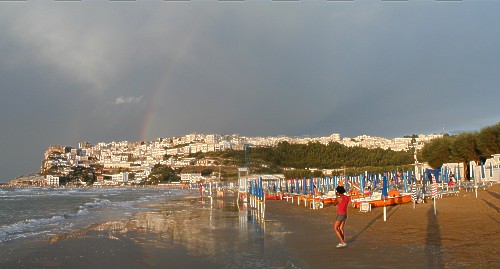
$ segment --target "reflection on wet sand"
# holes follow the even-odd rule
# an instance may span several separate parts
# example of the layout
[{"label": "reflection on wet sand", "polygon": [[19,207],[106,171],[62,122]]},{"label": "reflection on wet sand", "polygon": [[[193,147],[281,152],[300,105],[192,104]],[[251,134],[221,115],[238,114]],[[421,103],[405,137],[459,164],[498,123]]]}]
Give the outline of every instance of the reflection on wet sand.
[{"label": "reflection on wet sand", "polygon": [[[155,211],[141,213],[134,215],[132,219],[125,221],[111,221],[91,226],[85,229],[52,237],[49,241],[53,244],[66,239],[75,238],[83,239],[94,238],[106,238],[112,240],[119,240],[131,242],[144,249],[151,248],[167,249],[180,246],[186,249],[189,255],[210,257],[216,261],[226,261],[231,258],[235,264],[245,263],[252,259],[272,261],[272,257],[284,242],[285,233],[280,223],[268,221],[266,228],[266,222],[258,221],[244,208],[239,208],[236,200],[220,199],[204,199],[201,204],[198,197],[189,199],[172,201],[162,205],[157,205]],[[282,256],[286,261],[289,255]]]}]

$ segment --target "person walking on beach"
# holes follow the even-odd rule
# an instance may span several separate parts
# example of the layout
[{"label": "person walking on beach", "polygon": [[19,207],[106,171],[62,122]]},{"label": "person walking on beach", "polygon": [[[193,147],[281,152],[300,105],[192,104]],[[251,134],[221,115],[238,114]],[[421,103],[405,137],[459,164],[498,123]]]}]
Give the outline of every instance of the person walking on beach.
[{"label": "person walking on beach", "polygon": [[341,248],[346,247],[345,239],[344,226],[347,219],[347,209],[350,199],[349,197],[345,195],[346,189],[342,186],[338,186],[336,189],[337,197],[332,203],[337,206],[337,215],[333,225],[334,232],[339,237],[340,242],[337,246],[337,248]]}]

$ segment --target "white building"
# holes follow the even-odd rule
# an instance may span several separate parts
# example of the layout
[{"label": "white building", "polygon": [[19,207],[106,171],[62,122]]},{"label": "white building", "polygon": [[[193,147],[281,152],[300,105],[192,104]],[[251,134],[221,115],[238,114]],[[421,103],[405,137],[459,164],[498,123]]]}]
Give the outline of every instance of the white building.
[{"label": "white building", "polygon": [[45,178],[46,184],[46,185],[51,186],[59,186],[60,182],[59,176],[48,175],[47,174]]},{"label": "white building", "polygon": [[203,179],[200,173],[182,173],[180,174],[181,178],[181,183],[196,183],[203,180],[201,179]]},{"label": "white building", "polygon": [[129,173],[127,172],[121,172],[123,173],[119,173],[110,175],[111,177],[112,182],[117,185],[124,184],[122,183],[127,183],[129,180]]}]

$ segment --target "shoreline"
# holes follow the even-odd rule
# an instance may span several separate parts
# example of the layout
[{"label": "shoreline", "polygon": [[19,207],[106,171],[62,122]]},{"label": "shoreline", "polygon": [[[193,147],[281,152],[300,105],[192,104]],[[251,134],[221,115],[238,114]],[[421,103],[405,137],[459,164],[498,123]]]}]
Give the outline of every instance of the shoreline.
[{"label": "shoreline", "polygon": [[346,249],[336,249],[338,241],[333,232],[332,222],[336,214],[336,207],[329,205],[322,209],[315,210],[282,201],[266,201],[266,220],[261,222],[253,218],[251,213],[236,205],[236,197],[230,197],[200,200],[195,191],[187,193],[186,196],[154,202],[147,206],[148,211],[135,214],[128,220],[102,222],[74,232],[58,234],[44,240],[26,243],[24,247],[13,251],[4,249],[0,267],[45,268],[138,268],[330,268],[334,267],[357,268],[394,268],[403,266],[407,268],[490,268],[500,264],[498,226],[500,222],[500,186],[496,185],[480,191],[477,199],[472,192],[461,191],[459,195],[437,199],[437,215],[434,215],[433,203],[417,204],[414,210],[412,203],[387,207],[387,221],[383,222],[383,208],[375,208],[369,212],[362,212],[352,207],[348,207],[348,219],[346,225]]}]

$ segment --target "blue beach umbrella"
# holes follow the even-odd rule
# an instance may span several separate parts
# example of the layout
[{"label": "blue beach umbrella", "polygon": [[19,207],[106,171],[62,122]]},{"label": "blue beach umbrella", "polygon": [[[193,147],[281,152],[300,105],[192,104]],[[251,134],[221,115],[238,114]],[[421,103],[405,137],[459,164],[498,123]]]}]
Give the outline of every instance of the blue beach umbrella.
[{"label": "blue beach umbrella", "polygon": [[256,186],[256,196],[260,198],[260,184],[259,179],[256,179],[256,184],[255,182]]},{"label": "blue beach umbrella", "polygon": [[406,193],[407,191],[407,186],[408,188],[407,183],[407,179],[408,181],[407,174],[410,172],[408,171],[407,173],[403,173],[404,190]]},{"label": "blue beach umbrella", "polygon": [[345,175],[345,189],[347,193],[349,190],[349,176],[347,175]]},{"label": "blue beach umbrella", "polygon": [[445,183],[448,183],[449,179],[448,174],[449,174],[449,170],[448,167],[445,167],[444,170],[444,174],[443,172],[442,178]]},{"label": "blue beach umbrella", "polygon": [[361,195],[364,195],[365,181],[364,174],[360,174],[360,191]]},{"label": "blue beach umbrella", "polygon": [[264,198],[264,189],[262,185],[262,179],[261,177],[259,181],[260,187],[260,198]]},{"label": "blue beach umbrella", "polygon": [[250,186],[251,190],[251,194],[252,196],[256,196],[256,184],[255,180],[253,181],[251,181],[251,185]]},{"label": "blue beach umbrella", "polygon": [[285,179],[285,190],[287,194],[289,192],[288,183],[288,179]]},{"label": "blue beach umbrella", "polygon": [[307,179],[305,176],[303,179],[302,186],[303,194],[306,195],[307,193]]},{"label": "blue beach umbrella", "polygon": [[334,185],[335,190],[337,187],[338,181],[338,177],[336,176],[334,176],[334,183],[333,181]]},{"label": "blue beach umbrella", "polygon": [[259,195],[258,181],[257,178],[254,182],[254,196],[258,197]]},{"label": "blue beach umbrella", "polygon": [[485,173],[484,164],[485,163],[481,162],[481,179],[484,179],[485,177]]},{"label": "blue beach umbrella", "polygon": [[295,192],[296,194],[300,194],[299,184],[299,180],[300,179],[296,178],[295,183],[296,189],[295,187]]},{"label": "blue beach umbrella", "polygon": [[382,194],[382,198],[383,200],[387,199],[388,195],[388,180],[387,175],[384,175],[383,177]]},{"label": "blue beach umbrella", "polygon": [[256,179],[254,185],[255,194],[254,194],[256,197],[260,197],[260,194],[259,181],[260,180]]},{"label": "blue beach umbrella", "polygon": [[250,181],[250,186],[249,193],[250,195],[254,195],[254,182],[252,181]]},{"label": "blue beach umbrella", "polygon": [[493,177],[493,167],[491,161],[490,164],[490,177]]},{"label": "blue beach umbrella", "polygon": [[445,177],[444,176],[446,172],[446,168],[442,166],[441,166],[440,170],[439,179],[441,179],[436,182],[441,182],[445,181]]},{"label": "blue beach umbrella", "polygon": [[310,178],[309,181],[309,193],[313,195],[315,194],[314,191],[314,182],[313,178]]},{"label": "blue beach umbrella", "polygon": [[254,182],[254,196],[258,197],[259,195],[258,181],[257,178]]},{"label": "blue beach umbrella", "polygon": [[330,187],[330,179],[331,178],[327,177],[325,179],[326,183],[325,181],[326,187],[326,191],[328,194]]}]

